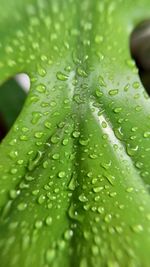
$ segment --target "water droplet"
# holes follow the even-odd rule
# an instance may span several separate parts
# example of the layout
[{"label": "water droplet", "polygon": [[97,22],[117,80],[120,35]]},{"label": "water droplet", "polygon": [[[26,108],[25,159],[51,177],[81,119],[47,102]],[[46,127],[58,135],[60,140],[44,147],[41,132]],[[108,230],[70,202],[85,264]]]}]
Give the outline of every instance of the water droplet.
[{"label": "water droplet", "polygon": [[92,250],[92,254],[95,256],[99,255],[99,249],[96,245],[92,245],[91,250]]},{"label": "water droplet", "polygon": [[112,218],[111,214],[106,214],[104,218],[104,220],[107,224],[108,223],[110,222]]},{"label": "water droplet", "polygon": [[42,132],[37,132],[33,135],[38,139],[39,139],[45,134]]},{"label": "water droplet", "polygon": [[45,221],[46,223],[46,225],[50,226],[52,223],[52,217],[48,216]]},{"label": "water droplet", "polygon": [[88,144],[89,140],[90,139],[79,139],[79,143],[83,146],[86,146]]},{"label": "water droplet", "polygon": [[87,77],[87,73],[82,69],[79,67],[77,69],[77,74],[82,77],[86,77],[85,78]]},{"label": "water droplet", "polygon": [[37,68],[38,73],[41,77],[45,77],[45,76],[47,72],[46,71],[43,67],[39,66],[38,65],[38,70]]},{"label": "water droplet", "polygon": [[128,155],[130,156],[134,156],[138,149],[138,146],[132,146],[129,144],[127,144],[126,149]]},{"label": "water droplet", "polygon": [[117,89],[112,89],[114,90],[110,90],[109,93],[110,96],[114,96],[118,94],[119,90]]},{"label": "water droplet", "polygon": [[134,188],[132,187],[128,187],[126,190],[126,192],[130,193],[133,192]]},{"label": "water droplet", "polygon": [[115,128],[114,131],[116,137],[120,140],[124,139],[123,138],[123,134],[122,129],[120,126],[119,128]]},{"label": "water droplet", "polygon": [[44,203],[46,198],[45,195],[43,195],[43,194],[39,196],[38,201],[39,204],[43,204]]},{"label": "water droplet", "polygon": [[106,84],[103,77],[101,76],[99,76],[98,81],[100,85],[100,86],[105,87],[106,87]]},{"label": "water droplet", "polygon": [[86,258],[82,258],[80,261],[79,267],[88,267],[87,259]]},{"label": "water droplet", "polygon": [[18,152],[16,151],[11,151],[9,154],[10,158],[14,159],[18,157]]},{"label": "water droplet", "polygon": [[146,217],[150,222],[150,213],[146,215]]},{"label": "water droplet", "polygon": [[51,264],[55,257],[55,250],[53,249],[48,249],[46,253],[46,262],[49,264]]},{"label": "water droplet", "polygon": [[73,235],[73,231],[70,229],[69,229],[65,231],[64,236],[65,240],[69,241],[72,237]]},{"label": "water droplet", "polygon": [[28,181],[33,181],[34,179],[34,177],[29,175],[25,175],[25,180]]},{"label": "water droplet", "polygon": [[20,193],[20,190],[12,190],[14,189],[10,190],[9,194],[11,199],[15,199]]},{"label": "water droplet", "polygon": [[60,139],[59,138],[59,137],[55,135],[51,137],[51,142],[54,144],[58,143]]},{"label": "water droplet", "polygon": [[96,159],[97,157],[97,155],[95,154],[91,154],[88,156],[92,159]]},{"label": "water droplet", "polygon": [[94,241],[96,245],[100,245],[102,241],[101,239],[98,235],[94,237]]},{"label": "water droplet", "polygon": [[15,168],[12,168],[10,171],[11,174],[15,174],[19,171]]},{"label": "water droplet", "polygon": [[56,76],[58,80],[62,81],[66,81],[68,78],[69,77],[61,72],[57,72]]},{"label": "water droplet", "polygon": [[21,131],[22,129],[22,133],[23,131],[25,133],[29,131],[30,130],[26,127],[22,127]]},{"label": "water droplet", "polygon": [[150,136],[150,132],[149,131],[145,131],[147,132],[144,132],[144,138],[149,138]]},{"label": "water droplet", "polygon": [[102,124],[102,128],[107,128],[107,123],[104,121],[102,121],[101,126]]},{"label": "water droplet", "polygon": [[52,126],[50,122],[46,121],[44,124],[46,128],[51,129],[51,125]]},{"label": "water droplet", "polygon": [[65,147],[67,145],[69,140],[66,138],[62,141],[62,143]]},{"label": "water droplet", "polygon": [[22,211],[26,209],[27,208],[27,204],[23,202],[22,202],[18,204],[17,209],[20,211]]},{"label": "water droplet", "polygon": [[104,39],[102,35],[96,35],[95,38],[95,43],[98,44],[102,43]]},{"label": "water droplet", "polygon": [[78,131],[74,131],[72,134],[72,135],[74,138],[78,138],[80,136],[80,132]]},{"label": "water droplet", "polygon": [[96,89],[95,93],[97,97],[102,97],[103,95],[103,93],[98,89]]},{"label": "water droplet", "polygon": [[79,197],[79,200],[82,202],[87,202],[88,200],[86,196],[82,193]]},{"label": "water droplet", "polygon": [[33,112],[32,115],[33,117],[31,122],[33,123],[31,124],[36,124],[42,116],[43,115],[39,112]]},{"label": "water droplet", "polygon": [[29,138],[25,135],[21,135],[20,138],[21,141],[27,141],[28,139]]},{"label": "water droplet", "polygon": [[58,174],[59,179],[60,178],[64,178],[66,174],[64,171],[60,171]]},{"label": "water droplet", "polygon": [[78,214],[78,213],[74,204],[72,203],[71,203],[68,213],[68,214],[70,218],[80,222],[84,221],[83,220],[82,216]]},{"label": "water droplet", "polygon": [[47,162],[49,161],[44,161],[43,163],[43,167],[44,169],[48,168],[49,163]]},{"label": "water droplet", "polygon": [[52,157],[54,160],[58,160],[60,157],[58,153],[56,153],[52,155]]},{"label": "water droplet", "polygon": [[114,108],[113,112],[114,110],[114,113],[119,113],[123,110],[122,109],[121,107],[118,107]]},{"label": "water droplet", "polygon": [[36,167],[39,163],[42,157],[43,153],[44,152],[38,151],[36,157],[33,159],[29,160],[28,166],[28,170],[31,171],[36,168]]},{"label": "water droplet", "polygon": [[115,177],[110,174],[108,174],[106,175],[105,173],[105,177],[111,185],[114,185]]},{"label": "water droplet", "polygon": [[76,178],[76,176],[74,175],[72,175],[71,179],[68,185],[68,188],[73,191],[75,190],[77,181]]},{"label": "water droplet", "polygon": [[36,196],[37,194],[38,196],[39,190],[33,190],[32,193],[32,195]]},{"label": "water droplet", "polygon": [[42,228],[43,224],[43,222],[39,220],[35,222],[35,228],[38,229]]},{"label": "water droplet", "polygon": [[135,166],[139,169],[141,169],[143,167],[143,163],[139,161],[138,160],[135,164]]},{"label": "water droplet", "polygon": [[102,191],[104,188],[102,187],[94,187],[93,189],[94,193],[98,193]]},{"label": "water droplet", "polygon": [[132,229],[135,233],[139,233],[143,231],[143,226],[139,224],[138,224],[136,225],[135,225],[131,227]]},{"label": "water droplet", "polygon": [[110,197],[114,197],[118,194],[116,192],[112,192],[110,193],[109,194]]},{"label": "water droplet", "polygon": [[140,87],[140,83],[138,82],[134,82],[133,84],[133,88],[136,89],[138,89]]},{"label": "water droplet", "polygon": [[46,91],[46,86],[44,84],[40,84],[36,87],[36,91],[37,91],[41,93],[45,93]]}]

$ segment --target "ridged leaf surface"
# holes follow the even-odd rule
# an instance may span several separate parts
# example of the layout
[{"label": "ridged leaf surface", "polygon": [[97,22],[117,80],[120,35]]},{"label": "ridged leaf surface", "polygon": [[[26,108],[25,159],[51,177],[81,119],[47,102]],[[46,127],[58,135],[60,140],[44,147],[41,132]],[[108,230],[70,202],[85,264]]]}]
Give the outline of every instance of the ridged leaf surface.
[{"label": "ridged leaf surface", "polygon": [[19,73],[28,73],[31,83],[30,91],[22,111],[11,130],[0,146],[0,206],[1,210],[0,229],[0,267],[7,267],[106,267],[149,267],[150,257],[150,200],[149,196],[150,162],[150,100],[140,81],[135,63],[131,59],[129,48],[129,40],[131,32],[138,23],[150,17],[150,5],[149,0],[113,0],[14,0],[8,1],[0,0],[0,83],[2,84],[9,78]]}]

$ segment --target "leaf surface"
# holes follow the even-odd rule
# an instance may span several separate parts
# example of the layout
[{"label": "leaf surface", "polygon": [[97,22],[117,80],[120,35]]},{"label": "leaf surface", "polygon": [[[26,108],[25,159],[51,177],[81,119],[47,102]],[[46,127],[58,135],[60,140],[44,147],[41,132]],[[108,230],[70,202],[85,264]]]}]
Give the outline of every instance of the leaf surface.
[{"label": "leaf surface", "polygon": [[148,267],[150,259],[149,255],[150,241],[150,203],[149,194],[150,162],[149,158],[150,144],[150,100],[141,84],[135,64],[131,59],[129,48],[129,36],[136,24],[150,16],[150,5],[148,0],[125,1],[87,0],[79,1],[41,0],[13,0],[8,4],[5,0],[0,0],[0,9],[1,13],[0,24],[0,83],[4,83],[8,78],[22,72],[26,73],[30,76],[31,85],[30,92],[22,111],[13,127],[0,146],[0,200],[1,214],[0,227],[0,257],[1,267],[26,267],[30,266],[43,267],[70,267],[95,267],[99,266],[118,267]]}]

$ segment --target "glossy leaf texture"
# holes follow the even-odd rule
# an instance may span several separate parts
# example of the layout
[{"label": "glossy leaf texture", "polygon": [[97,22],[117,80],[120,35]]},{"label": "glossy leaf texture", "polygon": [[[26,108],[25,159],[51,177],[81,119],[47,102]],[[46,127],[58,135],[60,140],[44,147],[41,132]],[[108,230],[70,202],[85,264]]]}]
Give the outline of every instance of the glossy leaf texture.
[{"label": "glossy leaf texture", "polygon": [[75,0],[11,0],[9,4],[5,0],[0,0],[0,80],[2,84],[10,77],[20,73],[26,73],[30,76],[31,85],[30,92],[22,111],[11,130],[0,146],[0,205],[1,209],[0,232],[0,267],[60,267],[148,267],[150,260],[150,200],[149,196],[150,162],[150,100],[140,81],[135,63],[131,59],[129,48],[129,40],[131,32],[138,23],[150,17],[150,5],[149,0],[138,0],[134,1],[126,0]]}]

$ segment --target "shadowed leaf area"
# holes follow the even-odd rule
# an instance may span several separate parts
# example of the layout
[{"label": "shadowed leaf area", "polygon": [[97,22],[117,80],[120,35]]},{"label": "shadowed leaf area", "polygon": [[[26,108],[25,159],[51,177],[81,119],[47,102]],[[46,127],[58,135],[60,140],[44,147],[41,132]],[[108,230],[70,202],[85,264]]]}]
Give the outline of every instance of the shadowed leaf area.
[{"label": "shadowed leaf area", "polygon": [[150,245],[150,200],[149,196],[150,166],[150,100],[140,80],[135,62],[131,58],[129,46],[130,35],[136,25],[150,17],[150,5],[149,0],[124,1],[98,0],[85,0],[81,1],[65,0],[11,0],[8,5],[8,1],[0,0],[0,81],[2,85],[9,77],[13,77],[18,73],[26,73],[30,76],[31,85],[29,94],[22,110],[15,123],[0,146],[0,267],[60,267],[149,267],[150,257],[149,253]]},{"label": "shadowed leaf area", "polygon": [[150,20],[146,20],[138,25],[137,26],[134,30],[131,36],[130,44],[131,52],[133,59],[135,59],[137,66],[139,70],[139,74],[142,82],[149,95],[150,95]]},{"label": "shadowed leaf area", "polygon": [[1,139],[5,136],[6,132],[10,129],[13,124],[15,120],[19,114],[24,103],[26,97],[26,93],[22,90],[14,79],[10,79],[12,80],[6,81],[0,88],[0,113],[1,117],[0,122],[0,139]]}]

